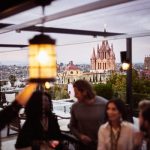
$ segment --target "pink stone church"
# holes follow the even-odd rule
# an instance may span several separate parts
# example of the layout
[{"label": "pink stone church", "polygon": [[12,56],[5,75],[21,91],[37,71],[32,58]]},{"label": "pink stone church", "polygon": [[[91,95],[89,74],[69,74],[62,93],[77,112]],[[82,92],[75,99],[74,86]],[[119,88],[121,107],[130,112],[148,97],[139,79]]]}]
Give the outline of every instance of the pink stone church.
[{"label": "pink stone church", "polygon": [[102,44],[100,45],[98,44],[96,51],[94,47],[93,49],[93,53],[91,59],[90,58],[91,64],[91,72],[97,72],[102,73],[104,72],[111,71],[115,70],[115,59],[116,61],[115,55],[113,49],[113,45],[109,46],[109,45],[108,41],[102,41]]}]

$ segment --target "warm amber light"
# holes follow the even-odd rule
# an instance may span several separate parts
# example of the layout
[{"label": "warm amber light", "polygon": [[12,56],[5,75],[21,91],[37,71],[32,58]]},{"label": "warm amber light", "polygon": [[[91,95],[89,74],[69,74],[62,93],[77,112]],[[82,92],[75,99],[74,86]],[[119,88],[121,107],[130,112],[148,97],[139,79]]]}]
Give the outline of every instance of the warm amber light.
[{"label": "warm amber light", "polygon": [[124,70],[128,70],[130,66],[130,64],[128,63],[123,63],[122,66],[123,71]]},{"label": "warm amber light", "polygon": [[46,89],[50,89],[51,85],[49,82],[45,82],[45,87]]},{"label": "warm amber light", "polygon": [[[54,48],[55,48],[54,46],[50,45],[47,44],[47,47],[45,43],[45,46],[44,44],[41,46],[34,45],[30,45],[29,48],[30,48],[29,55],[29,75],[30,79],[37,78],[55,78],[57,73],[56,66],[56,53]],[[38,48],[41,47],[43,47],[43,45],[45,49],[43,51],[43,48],[41,49]]]},{"label": "warm amber light", "polygon": [[31,82],[39,82],[54,81],[56,77],[57,73],[56,56],[55,45],[55,41],[48,36],[42,34],[36,36],[32,39],[30,40],[29,51],[29,77]]},{"label": "warm amber light", "polygon": [[45,51],[40,51],[38,55],[37,54],[37,59],[39,62],[39,63],[44,65],[44,64],[48,63],[48,58],[49,60],[48,55]]}]

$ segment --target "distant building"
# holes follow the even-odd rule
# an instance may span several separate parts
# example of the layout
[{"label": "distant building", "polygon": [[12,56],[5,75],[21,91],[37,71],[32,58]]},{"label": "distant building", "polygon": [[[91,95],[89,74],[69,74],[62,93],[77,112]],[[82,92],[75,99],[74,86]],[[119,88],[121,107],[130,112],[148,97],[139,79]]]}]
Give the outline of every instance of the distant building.
[{"label": "distant building", "polygon": [[143,70],[142,75],[142,77],[149,79],[150,79],[150,70]]},{"label": "distant building", "polygon": [[150,56],[146,56],[144,60],[144,70],[150,70]]},{"label": "distant building", "polygon": [[94,83],[98,83],[100,82],[105,84],[111,73],[111,71],[114,71],[116,67],[115,64],[115,59],[116,61],[115,55],[113,49],[113,45],[109,46],[108,41],[102,41],[102,46],[98,45],[96,51],[98,53],[95,53],[95,49],[93,49],[93,53],[91,58],[90,60],[91,66],[91,70],[89,71],[84,71],[78,66],[74,64],[73,65],[73,61],[70,61],[68,65],[65,68],[62,64],[62,68],[61,70],[58,74],[58,82],[56,83],[67,84],[72,83],[77,80],[80,79],[85,79],[90,82]]},{"label": "distant building", "polygon": [[85,79],[90,82],[95,83],[101,82],[105,83],[107,78],[108,78],[109,74],[110,73],[103,72],[105,73],[93,72],[83,72],[77,65],[73,64],[73,61],[70,61],[68,65],[64,68],[64,71],[57,74],[57,82],[55,83],[60,84],[67,84],[71,83],[71,84],[77,80],[80,79]]},{"label": "distant building", "polygon": [[144,67],[143,72],[142,70],[140,76],[145,78],[150,79],[150,56],[146,56],[144,60]]},{"label": "distant building", "polygon": [[65,67],[63,72],[58,74],[59,82],[59,83],[63,83],[61,84],[66,83],[64,84],[72,83],[78,79],[80,79],[83,74],[83,70],[82,72],[81,69],[77,67],[77,66],[73,64],[73,61],[70,61],[68,65]]},{"label": "distant building", "polygon": [[91,64],[91,70],[89,71],[94,72],[103,73],[108,71],[112,71],[115,70],[115,59],[116,61],[115,55],[113,49],[113,45],[110,46],[112,47],[109,46],[108,41],[102,41],[102,45],[98,45],[95,53],[95,49],[93,47],[93,51],[91,59],[90,58]]}]

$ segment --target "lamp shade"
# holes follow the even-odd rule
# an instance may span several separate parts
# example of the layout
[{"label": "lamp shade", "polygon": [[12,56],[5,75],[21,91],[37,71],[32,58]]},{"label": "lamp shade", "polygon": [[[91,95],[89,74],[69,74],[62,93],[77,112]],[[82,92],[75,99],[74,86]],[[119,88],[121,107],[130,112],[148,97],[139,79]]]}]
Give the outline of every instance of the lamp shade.
[{"label": "lamp shade", "polygon": [[120,53],[121,59],[121,63],[123,63],[127,61],[127,52],[125,51],[121,51]]},{"label": "lamp shade", "polygon": [[29,40],[29,81],[32,82],[42,82],[51,81],[55,81],[56,73],[57,75],[56,59],[55,42],[55,40],[46,35],[42,34],[38,35],[37,34],[34,38]]},{"label": "lamp shade", "polygon": [[126,71],[127,70],[128,70],[130,66],[129,62],[127,58],[127,52],[125,51],[121,51],[120,53],[122,66],[122,69]]}]

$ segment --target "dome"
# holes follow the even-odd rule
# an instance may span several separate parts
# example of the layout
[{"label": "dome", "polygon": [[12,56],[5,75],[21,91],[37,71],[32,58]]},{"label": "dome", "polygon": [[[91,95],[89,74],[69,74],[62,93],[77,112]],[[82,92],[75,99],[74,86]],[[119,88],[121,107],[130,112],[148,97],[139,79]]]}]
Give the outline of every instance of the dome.
[{"label": "dome", "polygon": [[79,70],[79,69],[75,64],[74,66],[73,61],[70,61],[66,68],[64,69],[68,71],[69,70]]}]

